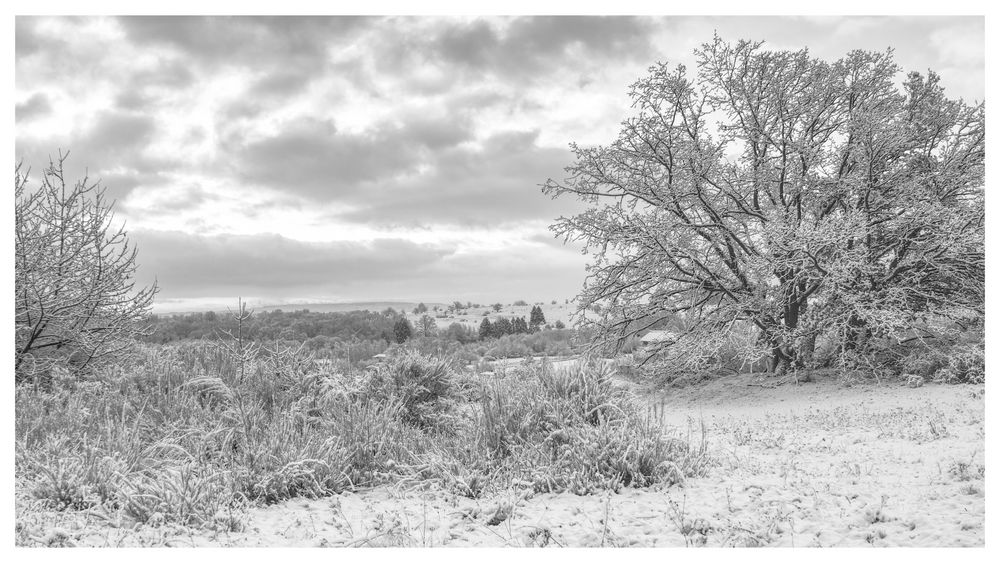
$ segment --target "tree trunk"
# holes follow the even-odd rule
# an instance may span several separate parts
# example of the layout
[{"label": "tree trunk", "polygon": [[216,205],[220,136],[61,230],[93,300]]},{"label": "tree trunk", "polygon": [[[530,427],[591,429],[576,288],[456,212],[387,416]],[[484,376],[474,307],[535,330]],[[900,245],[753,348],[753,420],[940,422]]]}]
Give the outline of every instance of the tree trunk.
[{"label": "tree trunk", "polygon": [[865,349],[871,332],[865,321],[853,314],[849,320],[842,347],[843,351],[861,351]]},{"label": "tree trunk", "polygon": [[792,363],[792,359],[788,353],[790,351],[788,347],[780,345],[772,347],[771,356],[769,363],[769,371],[775,375],[782,375],[787,372]]},{"label": "tree trunk", "polygon": [[[796,366],[802,368],[812,368],[817,334],[815,330],[809,330],[806,335],[801,341],[796,352]],[[802,302],[799,307],[797,320],[805,315],[809,305],[807,298],[802,300]],[[805,286],[800,284],[799,291],[805,291]],[[813,329],[811,325],[807,324],[807,329]]]},{"label": "tree trunk", "polygon": [[[796,349],[794,343],[784,341],[784,337],[776,336],[771,339],[771,356],[769,364],[770,371],[777,375],[783,374],[791,367],[797,367],[801,365],[803,355],[801,350]],[[791,333],[797,328],[801,316],[805,311],[807,303],[800,303],[799,294],[799,286],[786,280],[785,293],[785,304],[782,314],[782,328],[785,333]]]}]

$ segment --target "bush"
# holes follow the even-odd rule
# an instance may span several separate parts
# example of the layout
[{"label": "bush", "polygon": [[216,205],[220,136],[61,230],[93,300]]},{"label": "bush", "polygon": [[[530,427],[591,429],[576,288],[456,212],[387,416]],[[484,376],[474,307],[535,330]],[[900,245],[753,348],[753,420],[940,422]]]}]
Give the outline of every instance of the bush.
[{"label": "bush", "polygon": [[915,375],[926,379],[952,383],[985,383],[985,337],[981,330],[961,332],[948,338],[937,338],[923,342],[918,346],[896,346],[888,349],[885,353],[889,359],[885,362],[893,372],[909,375]]},{"label": "bush", "polygon": [[663,428],[650,422],[626,391],[611,384],[610,375],[603,367],[587,366],[564,370],[554,370],[544,364],[512,370],[506,377],[493,376],[485,382],[486,389],[481,402],[480,433],[494,473],[506,473],[509,480],[529,483],[536,492],[570,491],[579,494],[588,494],[601,489],[615,489],[625,486],[643,487],[658,482],[670,484],[682,481],[685,477],[701,474],[708,465],[704,441],[696,448],[666,436]]},{"label": "bush", "polygon": [[369,368],[365,380],[365,387],[373,398],[385,402],[396,400],[401,402],[403,422],[424,428],[446,425],[450,418],[449,414],[455,404],[454,372],[448,361],[431,358],[415,352],[405,351]]},{"label": "bush", "polygon": [[519,358],[531,355],[531,350],[527,345],[521,335],[508,335],[498,338],[488,351],[488,355],[495,358]]},{"label": "bush", "polygon": [[547,330],[529,334],[518,334],[502,336],[494,341],[487,354],[496,358],[511,358],[535,355],[556,356],[569,355],[573,353],[570,343],[572,336],[571,331]]},{"label": "bush", "polygon": [[952,383],[964,382],[981,384],[985,382],[985,350],[983,344],[962,344],[953,347],[947,357],[948,363],[937,374],[947,382]]}]

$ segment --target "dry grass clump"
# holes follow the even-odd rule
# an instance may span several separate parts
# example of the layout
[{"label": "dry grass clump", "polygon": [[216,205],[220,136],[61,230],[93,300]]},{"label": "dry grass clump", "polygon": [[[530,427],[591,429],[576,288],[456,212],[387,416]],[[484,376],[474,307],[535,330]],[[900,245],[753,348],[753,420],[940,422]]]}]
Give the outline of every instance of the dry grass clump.
[{"label": "dry grass clump", "polygon": [[506,472],[509,482],[527,484],[537,492],[568,491],[581,494],[627,486],[643,487],[658,483],[671,484],[702,472],[707,462],[703,443],[697,449],[682,441],[666,437],[663,428],[646,416],[629,391],[612,383],[610,370],[602,364],[555,370],[544,364],[486,378],[483,384],[486,389],[480,407],[481,448],[498,472]]},{"label": "dry grass clump", "polygon": [[169,524],[233,531],[243,526],[239,511],[250,503],[272,503],[295,497],[317,497],[391,482],[406,486],[439,484],[472,498],[513,487],[537,491],[570,491],[584,495],[601,489],[675,483],[702,470],[706,459],[703,450],[666,436],[633,401],[629,393],[611,383],[609,370],[591,366],[559,371],[537,364],[498,374],[457,373],[448,361],[402,350],[362,371],[335,373],[314,362],[302,350],[286,349],[235,354],[205,343],[145,349],[131,365],[118,367],[91,381],[60,380],[49,390],[17,388],[15,424],[18,481],[49,510],[87,510],[154,526]]},{"label": "dry grass clump", "polygon": [[312,369],[276,372],[275,357],[256,360],[250,369],[239,370],[209,345],[187,345],[160,351],[149,350],[129,368],[97,380],[42,392],[22,387],[16,392],[16,422],[17,474],[31,483],[32,494],[56,509],[96,508],[124,513],[138,522],[170,522],[202,526],[215,521],[218,511],[256,501],[270,503],[296,496],[319,496],[386,481],[396,460],[408,459],[419,432],[407,426],[402,401],[352,392],[331,375],[324,376]]},{"label": "dry grass clump", "polygon": [[411,351],[404,351],[399,355],[393,357],[388,361],[370,367],[363,380],[368,394],[374,399],[384,402],[398,401],[402,410],[401,416],[405,423],[423,428],[438,427],[452,422],[451,414],[457,402],[457,386],[454,371],[448,361],[425,356]]}]

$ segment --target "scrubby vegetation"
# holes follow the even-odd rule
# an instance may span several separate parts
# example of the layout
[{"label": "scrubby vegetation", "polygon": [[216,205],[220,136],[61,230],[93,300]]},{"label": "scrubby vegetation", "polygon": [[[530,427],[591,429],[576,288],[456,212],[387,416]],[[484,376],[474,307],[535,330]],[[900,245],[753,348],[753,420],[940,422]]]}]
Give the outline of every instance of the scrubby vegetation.
[{"label": "scrubby vegetation", "polygon": [[675,483],[702,471],[708,461],[700,445],[669,437],[625,391],[611,383],[608,371],[596,366],[554,370],[545,362],[484,374],[460,368],[451,360],[400,348],[366,368],[339,370],[314,358],[304,347],[264,349],[247,357],[212,342],[190,342],[173,345],[144,345],[134,360],[83,380],[62,372],[49,390],[20,385],[16,391],[16,473],[21,489],[50,508],[93,511],[154,525],[168,522],[219,529],[239,529],[241,508],[253,503],[271,503],[294,497],[315,497],[385,483],[419,486],[433,483],[470,497],[513,488],[532,492],[569,491],[584,495],[597,490]]}]

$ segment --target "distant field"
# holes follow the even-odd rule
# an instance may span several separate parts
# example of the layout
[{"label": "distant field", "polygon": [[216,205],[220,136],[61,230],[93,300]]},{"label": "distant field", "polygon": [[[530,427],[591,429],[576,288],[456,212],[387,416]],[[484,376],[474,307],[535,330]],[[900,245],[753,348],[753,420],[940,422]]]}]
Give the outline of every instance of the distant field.
[{"label": "distant field", "polygon": [[[509,303],[504,304],[499,312],[494,311],[491,305],[470,308],[448,313],[449,304],[436,302],[423,302],[428,310],[426,314],[434,317],[439,328],[443,329],[456,322],[477,330],[484,317],[495,319],[499,317],[523,317],[530,320],[531,308],[537,305],[541,307],[547,324],[554,324],[559,320],[568,327],[573,324],[572,316],[575,311],[575,304],[562,300],[553,305],[551,301],[532,303],[522,306],[515,306]],[[345,312],[366,310],[376,312],[391,308],[404,313],[411,321],[418,317],[413,311],[421,303],[409,301],[370,301],[372,302],[306,303],[258,306],[250,306],[257,313],[281,310],[287,312],[297,311],[306,309],[312,312]],[[199,311],[197,308],[174,311],[164,310],[160,314],[186,314]],[[208,307],[203,310],[213,310],[219,313],[226,313],[226,308]]]},{"label": "distant field", "polygon": [[[426,304],[430,310],[427,313],[435,317],[439,328],[445,328],[452,323],[459,323],[477,329],[485,316],[491,319],[502,317],[512,318],[521,316],[530,321],[531,308],[537,305],[533,303],[523,306],[516,306],[509,304],[504,304],[498,313],[491,306],[477,307],[462,310],[452,314],[447,314],[447,305],[441,306],[439,311],[433,311],[433,304]],[[561,301],[554,304],[547,302],[539,302],[547,324],[553,324],[560,320],[567,326],[572,326],[571,316],[575,311],[575,305]],[[412,306],[406,311],[412,319]]]},{"label": "distant field", "polygon": [[[325,303],[291,304],[262,306],[254,309],[259,312],[278,310],[293,311],[307,309],[312,312],[345,312],[366,310],[373,311],[382,311],[388,308],[392,308],[398,311],[411,311],[418,306],[418,302],[375,301],[369,302]],[[436,306],[443,309],[448,306],[441,303],[424,303],[430,309]]]}]

